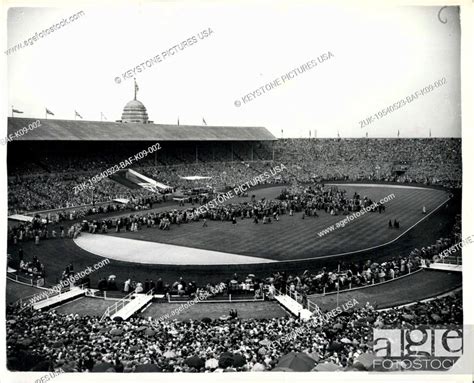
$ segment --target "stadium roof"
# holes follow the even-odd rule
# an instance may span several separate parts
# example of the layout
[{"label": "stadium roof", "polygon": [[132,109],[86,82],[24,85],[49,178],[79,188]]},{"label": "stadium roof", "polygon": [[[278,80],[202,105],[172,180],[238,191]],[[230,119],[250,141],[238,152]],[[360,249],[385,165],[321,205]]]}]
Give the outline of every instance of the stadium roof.
[{"label": "stadium roof", "polygon": [[[47,140],[72,141],[80,140],[91,141],[218,141],[260,141],[277,140],[265,127],[245,127],[211,126],[173,125],[109,122],[48,119],[39,119],[41,125],[20,137],[14,138],[15,141],[43,141]],[[26,118],[8,118],[8,134],[12,134],[38,119]]]}]

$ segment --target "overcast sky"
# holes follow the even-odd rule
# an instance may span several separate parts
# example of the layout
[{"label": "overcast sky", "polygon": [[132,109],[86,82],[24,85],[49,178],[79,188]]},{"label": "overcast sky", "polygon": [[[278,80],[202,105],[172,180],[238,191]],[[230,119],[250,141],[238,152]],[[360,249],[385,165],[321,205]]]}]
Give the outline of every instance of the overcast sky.
[{"label": "overcast sky", "polygon": [[[146,106],[150,119],[156,123],[176,124],[178,116],[181,124],[202,124],[203,117],[209,125],[264,126],[276,136],[295,137],[307,137],[317,131],[317,137],[361,137],[396,137],[399,129],[401,137],[427,137],[430,128],[433,136],[461,137],[459,29],[458,8],[446,8],[440,14],[443,24],[438,17],[440,7],[370,8],[327,7],[290,4],[261,5],[177,4],[170,3],[122,8],[10,8],[8,16],[8,48],[13,46],[80,11],[85,11],[82,17],[8,56],[8,74],[9,104],[24,112],[23,117],[44,118],[46,107],[56,114],[51,118],[73,119],[75,109],[87,120],[99,120],[102,111],[110,122],[120,119],[123,106],[133,98],[133,78],[124,79],[125,72],[158,55],[161,61],[135,74],[139,87],[138,98]],[[443,78],[447,83],[362,128],[360,121]],[[283,75],[330,51],[332,57],[282,84]],[[244,103],[243,97],[278,78],[281,82],[264,94]],[[163,59],[162,53],[193,36],[197,42]],[[213,33],[202,39],[197,34],[210,28]]]}]

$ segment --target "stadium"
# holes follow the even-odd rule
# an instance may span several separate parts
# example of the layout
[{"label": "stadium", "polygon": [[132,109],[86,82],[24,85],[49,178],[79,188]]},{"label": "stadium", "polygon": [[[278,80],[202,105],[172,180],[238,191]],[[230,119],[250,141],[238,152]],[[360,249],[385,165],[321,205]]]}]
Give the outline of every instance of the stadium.
[{"label": "stadium", "polygon": [[[461,241],[461,139],[448,138],[277,139],[264,127],[164,125],[150,123],[146,108],[136,97],[123,108],[122,119],[116,122],[40,119],[40,127],[8,142],[8,227],[7,326],[8,366],[9,370],[121,372],[299,371],[371,370],[374,362],[372,328],[380,324],[462,324],[462,269],[461,250],[441,258],[437,255]],[[38,119],[8,118],[8,132],[11,136]],[[127,167],[117,165],[158,143],[159,150],[149,151]],[[337,310],[338,314],[328,323],[321,318]],[[113,168],[106,177],[93,178]]]}]

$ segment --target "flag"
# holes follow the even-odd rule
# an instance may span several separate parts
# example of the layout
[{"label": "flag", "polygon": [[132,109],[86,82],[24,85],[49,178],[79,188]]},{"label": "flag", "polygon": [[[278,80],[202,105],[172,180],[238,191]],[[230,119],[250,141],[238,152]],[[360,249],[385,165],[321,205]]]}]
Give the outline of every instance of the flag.
[{"label": "flag", "polygon": [[45,108],[46,112],[46,114],[49,114],[54,116],[54,113],[49,110],[50,109]]},{"label": "flag", "polygon": [[207,127],[207,123],[203,117],[202,120],[205,126],[206,125]]},{"label": "flag", "polygon": [[400,131],[398,129],[397,137],[400,137]]},{"label": "flag", "polygon": [[101,112],[101,121],[102,119],[107,120],[106,116]]},{"label": "flag", "polygon": [[23,112],[24,111],[20,111],[17,109],[12,108],[12,113],[17,113],[22,114]]},{"label": "flag", "polygon": [[82,119],[83,118],[75,109],[75,116],[76,116]]},{"label": "flag", "polygon": [[135,95],[134,99],[136,100],[136,96],[139,89],[139,88],[136,82],[135,77],[134,79]]}]

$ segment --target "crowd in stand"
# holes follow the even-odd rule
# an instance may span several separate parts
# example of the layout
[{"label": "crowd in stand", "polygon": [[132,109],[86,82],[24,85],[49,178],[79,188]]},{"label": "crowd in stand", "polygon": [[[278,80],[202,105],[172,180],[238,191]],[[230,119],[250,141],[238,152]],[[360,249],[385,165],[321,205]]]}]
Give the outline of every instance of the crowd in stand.
[{"label": "crowd in stand", "polygon": [[[284,158],[286,162],[294,166],[294,172],[300,180],[308,180],[314,177],[329,180],[364,180],[430,184],[460,187],[462,173],[461,160],[461,140],[452,138],[420,139],[370,139],[287,139],[279,140],[275,152],[276,158]],[[396,165],[402,163],[406,165],[406,172],[401,173]]]},{"label": "crowd in stand", "polygon": [[8,193],[9,209],[10,213],[19,213],[29,211],[36,211],[66,208],[88,205],[104,202],[109,202],[118,198],[135,200],[139,200],[148,198],[161,199],[161,195],[145,189],[139,190],[131,190],[119,184],[108,179],[103,180],[92,188],[81,192],[75,192],[74,187],[88,179],[88,176],[77,175],[72,174],[50,175],[42,175],[35,177],[19,177],[14,179],[10,179],[8,183]]},{"label": "crowd in stand", "polygon": [[64,372],[105,371],[126,373],[135,371],[168,372],[268,371],[275,369],[283,356],[291,352],[305,352],[314,362],[314,366],[329,362],[342,369],[352,370],[361,354],[373,353],[373,328],[403,328],[420,325],[462,325],[462,294],[457,294],[405,307],[379,312],[369,305],[360,304],[342,315],[338,315],[325,325],[312,320],[305,322],[289,317],[266,319],[241,319],[235,316],[231,318],[214,320],[207,318],[185,321],[150,320],[138,317],[119,322],[110,320],[102,321],[97,317],[74,314],[61,314],[54,311],[44,312],[27,309],[20,312],[18,308],[8,307],[6,320],[7,350],[7,365],[10,370],[55,370],[61,368]]},{"label": "crowd in stand", "polygon": [[439,256],[443,251],[449,248],[454,245],[463,241],[462,237],[461,222],[461,216],[459,213],[455,218],[455,222],[452,229],[450,234],[446,237],[439,238],[435,243],[429,246],[423,247],[420,249],[416,248],[411,252],[410,256],[425,259],[433,260],[435,256]]},{"label": "crowd in stand", "polygon": [[[268,179],[267,183],[309,182],[313,180],[359,180],[430,184],[451,187],[461,187],[461,141],[457,139],[438,139],[317,139],[283,139],[275,142],[275,159],[280,163],[284,163],[288,170],[279,174],[276,179]],[[14,213],[81,206],[87,204],[110,201],[116,198],[136,198],[153,196],[153,191],[144,190],[131,190],[110,180],[104,179],[93,189],[75,193],[74,187],[93,176],[128,157],[130,149],[121,156],[120,151],[99,156],[91,153],[89,158],[84,154],[76,161],[51,155],[45,161],[50,171],[33,166],[29,162],[22,165],[15,163],[9,164],[8,200],[10,213]],[[175,189],[183,189],[199,186],[215,189],[230,187],[250,179],[271,167],[267,158],[256,156],[252,163],[248,155],[236,155],[232,160],[222,155],[211,158],[203,153],[197,164],[191,156],[182,153],[179,158],[171,151],[159,151],[159,163],[148,157],[132,168]],[[196,175],[210,178],[199,182],[189,181],[182,177]],[[403,163],[404,171],[400,171],[399,163]]]}]

